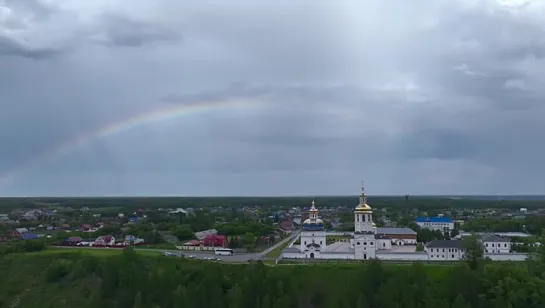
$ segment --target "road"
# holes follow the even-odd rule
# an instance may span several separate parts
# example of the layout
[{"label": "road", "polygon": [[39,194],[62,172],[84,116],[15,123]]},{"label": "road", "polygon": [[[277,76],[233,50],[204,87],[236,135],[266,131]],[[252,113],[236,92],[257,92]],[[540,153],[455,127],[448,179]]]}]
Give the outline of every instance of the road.
[{"label": "road", "polygon": [[[243,253],[237,254],[230,256],[216,256],[221,258],[223,262],[232,263],[242,263],[247,262],[251,260],[266,260],[266,255],[273,250],[289,241],[293,240],[298,234],[297,232],[291,235],[265,250],[259,253]],[[145,248],[143,249],[135,248],[135,250],[148,251],[156,251],[160,253],[167,252],[179,257],[182,255],[189,256],[195,256],[196,259],[200,259],[202,260],[208,257],[216,257],[213,251],[188,251],[176,250],[154,249],[149,249]],[[63,246],[58,248],[93,249],[109,249],[107,248],[95,248],[78,246],[70,247]]]},{"label": "road", "polygon": [[[289,241],[293,240],[298,234],[297,232],[291,235],[265,250],[259,253],[247,253],[237,254],[230,256],[219,256],[223,262],[234,263],[240,263],[247,262],[251,260],[265,260],[266,255],[273,250]],[[177,256],[185,255],[185,257],[193,255],[197,259],[203,259],[216,255],[211,251],[188,251],[174,250],[152,249],[140,249],[142,250],[164,252],[168,252],[173,254]]]}]

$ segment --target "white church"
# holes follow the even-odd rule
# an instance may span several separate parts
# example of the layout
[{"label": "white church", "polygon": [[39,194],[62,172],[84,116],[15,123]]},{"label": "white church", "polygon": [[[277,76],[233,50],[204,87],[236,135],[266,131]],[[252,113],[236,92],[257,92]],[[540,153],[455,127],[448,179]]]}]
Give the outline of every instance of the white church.
[{"label": "white church", "polygon": [[[303,229],[300,233],[300,245],[295,245],[293,241],[287,248],[283,250],[279,259],[340,259],[365,260],[375,258],[384,260],[423,261],[458,261],[462,259],[464,253],[461,240],[436,240],[426,244],[424,251],[416,252],[417,236],[416,232],[409,228],[377,228],[373,220],[373,209],[368,205],[363,184],[358,206],[354,210],[354,232],[335,232],[325,231],[323,220],[319,218],[319,212],[313,200],[309,214],[309,218],[303,222]],[[529,254],[510,252],[510,243],[504,239],[495,235],[481,236],[482,243],[485,248],[484,257],[499,261],[521,261],[528,258]]]},{"label": "white church", "polygon": [[[373,258],[420,260],[427,259],[427,252],[416,252],[416,232],[409,228],[377,228],[373,220],[373,210],[367,203],[365,191],[363,184],[359,204],[354,211],[354,232],[331,232],[325,231],[323,220],[319,218],[319,212],[313,200],[309,214],[309,218],[303,222],[303,229],[300,234],[300,244],[297,248],[295,245],[282,250],[282,259],[302,259],[306,258],[313,259],[351,259],[364,260]],[[328,242],[328,237],[333,239]]]}]

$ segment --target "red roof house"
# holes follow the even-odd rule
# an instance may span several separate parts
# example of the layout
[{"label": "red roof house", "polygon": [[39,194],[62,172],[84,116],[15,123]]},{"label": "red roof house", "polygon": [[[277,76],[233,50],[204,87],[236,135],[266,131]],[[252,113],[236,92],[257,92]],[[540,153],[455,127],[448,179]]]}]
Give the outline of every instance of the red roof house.
[{"label": "red roof house", "polygon": [[91,229],[93,227],[89,224],[83,224],[80,226],[80,230],[81,229],[85,231],[87,231]]},{"label": "red roof house", "polygon": [[187,242],[183,245],[188,246],[200,246],[201,242],[198,240],[191,240]]},{"label": "red roof house", "polygon": [[228,243],[227,237],[224,235],[211,234],[207,236],[206,236],[203,241],[204,246],[222,247],[226,247]]}]

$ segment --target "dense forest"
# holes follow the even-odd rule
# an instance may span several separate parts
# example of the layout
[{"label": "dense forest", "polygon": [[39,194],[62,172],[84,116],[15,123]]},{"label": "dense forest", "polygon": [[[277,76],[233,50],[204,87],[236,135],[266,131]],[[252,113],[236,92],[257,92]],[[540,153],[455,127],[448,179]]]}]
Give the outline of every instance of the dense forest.
[{"label": "dense forest", "polygon": [[[78,207],[109,207],[140,208],[212,207],[217,206],[229,207],[252,206],[272,207],[276,206],[286,208],[308,204],[313,197],[128,197],[62,198],[0,198],[0,208],[17,208],[21,207],[30,208],[42,207],[46,205],[52,205]],[[501,199],[469,197],[457,199],[444,197],[406,196],[369,196],[368,201],[373,207],[422,208],[516,208],[524,207],[532,208],[545,206],[545,199],[533,198],[515,198]],[[320,196],[315,198],[318,206],[354,206],[358,201],[358,196]]]},{"label": "dense forest", "polygon": [[175,258],[142,256],[131,250],[126,250],[121,254],[104,256],[76,253],[52,253],[42,252],[22,254],[10,254],[0,258],[0,307],[32,307],[73,307],[86,308],[129,307],[240,308],[280,308],[293,307],[300,308],[427,307],[451,307],[455,308],[486,307],[510,308],[519,307],[545,307],[545,282],[541,258],[525,263],[488,263],[482,260],[477,263],[460,263],[456,265],[430,265],[419,263],[408,265],[383,264],[375,260],[354,264],[287,265],[269,266],[262,263],[231,265]]}]

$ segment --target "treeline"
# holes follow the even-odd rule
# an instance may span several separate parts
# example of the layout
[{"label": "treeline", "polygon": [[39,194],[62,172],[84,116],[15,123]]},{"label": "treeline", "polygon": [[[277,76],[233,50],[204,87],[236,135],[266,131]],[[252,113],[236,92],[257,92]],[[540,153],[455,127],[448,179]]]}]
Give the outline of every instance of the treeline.
[{"label": "treeline", "polygon": [[[265,207],[279,207],[288,208],[296,206],[304,206],[309,204],[313,197],[116,197],[98,197],[96,198],[0,198],[0,208],[40,208],[47,204],[59,206],[70,206],[75,208],[86,207],[99,207],[103,208],[112,207],[121,207],[129,209],[148,208],[165,208],[190,207],[194,208],[223,206],[224,207],[256,206]],[[374,207],[406,207],[426,209],[435,208],[516,208],[524,207],[532,208],[545,206],[545,200],[498,200],[471,198],[453,199],[441,197],[428,197],[412,196],[407,199],[403,196],[369,196],[368,201]],[[316,199],[317,206],[355,206],[358,202],[358,196],[321,196]]]},{"label": "treeline", "polygon": [[475,232],[526,232],[539,235],[543,229],[545,231],[545,216],[539,216],[527,216],[522,219],[516,219],[509,217],[484,217],[467,220],[462,227],[464,231]]},{"label": "treeline", "polygon": [[262,263],[239,265],[230,265],[165,257],[155,258],[140,256],[128,248],[122,254],[109,257],[98,257],[73,253],[65,254],[13,255],[0,259],[0,306],[24,308],[28,307],[135,308],[148,307],[221,308],[362,308],[369,307],[392,308],[404,307],[413,308],[433,308],[442,307],[461,308],[494,307],[505,308],[526,307],[545,307],[545,283],[542,259],[525,263],[487,263],[483,260],[473,269],[463,262],[455,266],[436,266],[417,263],[405,266],[385,265],[375,260],[349,265],[267,266]]}]

